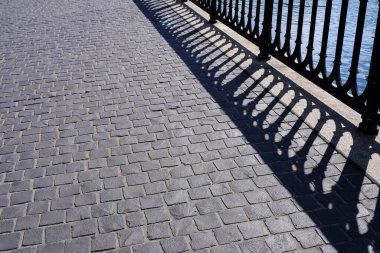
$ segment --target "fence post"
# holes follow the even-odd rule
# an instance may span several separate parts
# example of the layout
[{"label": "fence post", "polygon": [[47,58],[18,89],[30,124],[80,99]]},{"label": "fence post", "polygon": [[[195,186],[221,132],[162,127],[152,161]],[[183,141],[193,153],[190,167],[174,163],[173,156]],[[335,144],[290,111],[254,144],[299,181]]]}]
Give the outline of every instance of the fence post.
[{"label": "fence post", "polygon": [[269,49],[271,42],[271,32],[272,26],[273,6],[273,0],[265,0],[264,11],[263,29],[262,32],[261,36],[259,38],[260,52],[258,56],[259,59],[265,61],[270,59],[269,50]]},{"label": "fence post", "polygon": [[209,23],[214,24],[217,22],[217,0],[211,0],[210,11],[210,16]]},{"label": "fence post", "polygon": [[[371,63],[367,80],[367,104],[362,115],[362,121],[359,125],[360,130],[365,133],[374,135],[378,133],[377,123],[378,117],[378,111],[380,104],[380,8],[379,8],[376,27],[374,43],[371,60]],[[379,1],[380,6],[380,0]]]}]

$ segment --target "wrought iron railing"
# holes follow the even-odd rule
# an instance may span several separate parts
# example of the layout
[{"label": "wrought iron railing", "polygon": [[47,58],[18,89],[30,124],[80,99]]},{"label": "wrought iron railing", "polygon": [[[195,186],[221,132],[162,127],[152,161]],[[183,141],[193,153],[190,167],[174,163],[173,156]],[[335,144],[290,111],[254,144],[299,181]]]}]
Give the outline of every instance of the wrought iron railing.
[{"label": "wrought iron railing", "polygon": [[[272,55],[340,100],[361,114],[363,119],[359,127],[362,131],[372,134],[377,134],[377,127],[380,123],[380,12],[378,7],[376,13],[377,17],[374,26],[374,36],[364,37],[366,41],[371,40],[372,52],[367,79],[362,90],[358,93],[358,67],[362,59],[360,59],[368,0],[360,0],[357,12],[355,27],[347,23],[349,0],[339,0],[339,14],[333,13],[338,19],[334,25],[332,19],[333,0],[325,0],[324,10],[323,25],[317,23],[317,15],[321,14],[318,0],[309,0],[310,18],[307,22],[304,21],[306,0],[252,0],[191,0],[210,14],[210,22],[214,23],[219,20],[260,47],[259,59],[266,60]],[[341,68],[342,56],[342,51],[346,50],[344,42],[348,39],[345,33],[350,28],[350,34],[353,34],[353,44],[349,59],[350,68],[346,80],[342,82],[342,72]],[[330,73],[326,69],[326,60],[329,50],[329,36],[331,40],[331,25],[337,26],[337,34],[333,34],[334,38],[334,54]],[[315,37],[317,24],[321,27],[321,36],[319,48],[315,48]],[[309,29],[306,50],[301,47],[305,27]],[[285,25],[285,36],[280,35]],[[319,56],[315,57],[315,50],[319,51]],[[298,18],[295,23],[296,14]]]}]

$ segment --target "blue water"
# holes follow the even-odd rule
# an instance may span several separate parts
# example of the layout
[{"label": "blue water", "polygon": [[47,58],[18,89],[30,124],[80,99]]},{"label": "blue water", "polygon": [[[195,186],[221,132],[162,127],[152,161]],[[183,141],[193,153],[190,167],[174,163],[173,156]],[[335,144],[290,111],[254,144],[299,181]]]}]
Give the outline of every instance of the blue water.
[{"label": "blue water", "polygon": [[[359,94],[363,91],[366,85],[366,78],[368,74],[374,40],[375,30],[379,8],[379,0],[368,0],[363,39],[360,52],[360,57],[357,78],[357,90]],[[350,0],[349,2],[347,18],[341,63],[341,80],[342,84],[346,83],[349,73],[351,62],[356,31],[356,26],[360,1],[358,0]],[[327,74],[331,73],[335,52],[340,15],[341,5],[342,0],[333,0],[330,25],[330,29],[328,41],[327,60]],[[319,56],[321,45],[325,13],[326,0],[320,0],[318,4],[316,31],[314,42],[313,61],[315,67],[319,60]],[[313,0],[306,0],[302,38],[302,57],[306,56],[309,34],[312,6]],[[294,0],[292,25],[291,48],[294,49],[297,30],[297,25],[299,10],[299,0]],[[283,3],[281,35],[283,44],[285,40],[284,35],[285,35],[289,0],[284,0]],[[276,25],[277,12],[278,4],[278,0],[274,0],[273,27],[272,31],[274,39],[274,33]],[[262,0],[261,9],[260,22],[262,22],[264,9],[263,4],[264,0]],[[256,5],[254,0],[253,13],[255,13]],[[248,9],[248,0],[246,0],[246,9]]]}]

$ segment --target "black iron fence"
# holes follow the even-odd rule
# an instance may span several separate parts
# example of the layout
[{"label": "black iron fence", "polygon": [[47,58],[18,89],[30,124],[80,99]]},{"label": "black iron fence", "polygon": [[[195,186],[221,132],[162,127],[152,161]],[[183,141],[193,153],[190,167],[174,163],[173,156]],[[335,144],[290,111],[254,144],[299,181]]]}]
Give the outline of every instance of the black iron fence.
[{"label": "black iron fence", "polygon": [[[334,96],[361,114],[363,119],[359,127],[362,131],[372,134],[377,134],[377,127],[380,123],[380,11],[377,5],[375,10],[370,10],[375,13],[373,31],[370,35],[363,36],[365,28],[365,21],[368,8],[368,0],[351,0],[358,3],[355,19],[355,25],[347,22],[347,16],[351,14],[352,10],[348,10],[350,0],[342,0],[338,1],[328,0],[323,0],[323,7],[315,0],[196,0],[191,0],[210,14],[210,22],[213,23],[219,20],[255,44],[259,46],[260,50],[259,59],[266,60],[272,55]],[[358,68],[362,61],[370,61],[367,78],[360,92],[358,92]],[[349,69],[346,80],[342,80],[342,51],[347,52],[345,40],[352,40],[352,45],[349,49],[350,56],[348,58]],[[360,56],[362,48],[363,38],[366,43],[370,43],[372,51],[368,59],[361,59]],[[331,71],[326,70],[326,56],[332,57]],[[315,45],[317,27],[320,36],[319,45]],[[336,2],[339,2],[338,13],[333,13],[337,18],[332,20],[332,11],[337,12]],[[305,6],[309,11],[309,19],[305,22]],[[331,34],[331,26],[336,27],[336,33]],[[334,39],[334,50],[331,50],[332,35]],[[317,19],[322,12],[324,16],[320,25],[321,18]],[[305,27],[307,31],[308,37],[305,42]],[[301,47],[302,43],[306,43],[306,50]],[[373,0],[378,5],[380,0]],[[314,55],[317,50],[319,55]],[[350,34],[346,35],[348,29]],[[280,35],[285,32],[284,36]]]}]

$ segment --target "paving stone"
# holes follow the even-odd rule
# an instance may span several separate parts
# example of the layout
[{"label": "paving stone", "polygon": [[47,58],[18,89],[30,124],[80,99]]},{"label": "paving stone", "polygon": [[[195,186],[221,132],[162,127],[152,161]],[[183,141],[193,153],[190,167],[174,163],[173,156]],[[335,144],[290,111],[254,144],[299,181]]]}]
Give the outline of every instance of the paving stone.
[{"label": "paving stone", "polygon": [[189,195],[192,200],[205,199],[209,198],[211,195],[211,194],[208,187],[204,186],[204,187],[195,188],[191,189],[188,191]]},{"label": "paving stone", "polygon": [[145,192],[143,187],[140,185],[138,186],[130,186],[123,188],[123,194],[125,199],[135,198],[145,196]]},{"label": "paving stone", "polygon": [[66,224],[62,225],[51,226],[45,228],[45,242],[48,243],[53,243],[69,239],[71,238],[71,229],[70,225]]},{"label": "paving stone", "polygon": [[99,203],[101,204],[93,205],[91,207],[91,216],[94,218],[96,218],[111,215],[115,212],[113,203]]},{"label": "paving stone", "polygon": [[40,225],[41,226],[51,225],[56,224],[63,223],[65,220],[65,212],[61,210],[60,211],[56,211],[48,212],[41,214]]},{"label": "paving stone", "polygon": [[221,212],[219,213],[220,217],[224,224],[228,224],[237,223],[248,221],[248,219],[243,209],[241,208],[232,208],[234,209],[229,209]]},{"label": "paving stone", "polygon": [[167,189],[168,191],[185,190],[189,189],[189,185],[186,179],[182,178],[178,178],[180,179],[171,179],[166,181]]},{"label": "paving stone", "polygon": [[169,211],[172,217],[176,219],[181,219],[186,217],[190,217],[196,215],[197,213],[196,209],[194,205],[189,203],[184,203],[186,204],[180,204],[172,206],[169,209]]},{"label": "paving stone", "polygon": [[41,229],[29,229],[24,232],[22,244],[24,246],[28,246],[40,244],[43,242],[43,230]]},{"label": "paving stone", "polygon": [[63,242],[59,242],[57,243],[47,244],[39,246],[37,252],[40,253],[49,253],[53,252],[62,253],[64,252],[64,244]]},{"label": "paving stone", "polygon": [[123,215],[110,215],[112,216],[108,216],[102,217],[98,219],[99,225],[99,232],[102,233],[110,233],[110,232],[119,230],[124,229],[125,225],[125,219]]},{"label": "paving stone", "polygon": [[81,188],[82,192],[85,193],[93,192],[102,190],[103,188],[103,181],[99,179],[98,180],[88,181],[82,183]]},{"label": "paving stone", "polygon": [[159,207],[163,206],[163,202],[161,196],[159,195],[149,195],[151,196],[141,197],[140,200],[140,204],[142,209],[156,208]]},{"label": "paving stone", "polygon": [[161,181],[157,181],[159,182],[145,184],[144,186],[146,194],[149,195],[155,194],[162,193],[167,191],[167,188],[165,182]]},{"label": "paving stone", "polygon": [[60,198],[55,200],[52,200],[51,203],[51,208],[50,208],[52,211],[57,210],[63,210],[72,208],[74,204],[74,197],[71,196],[71,197]]},{"label": "paving stone", "polygon": [[176,204],[185,203],[188,201],[188,195],[186,191],[182,190],[177,190],[179,191],[173,191],[169,192],[164,195],[164,199],[167,205],[172,205]]},{"label": "paving stone", "polygon": [[191,241],[191,247],[193,250],[197,250],[211,247],[216,245],[216,242],[214,237],[212,233],[208,232],[199,232],[190,235]]},{"label": "paving stone", "polygon": [[299,230],[292,232],[292,234],[297,240],[301,245],[304,248],[308,248],[316,246],[321,245],[324,243],[322,239],[314,229],[301,229],[303,230]]},{"label": "paving stone", "polygon": [[232,190],[236,193],[247,192],[255,190],[256,188],[252,180],[250,179],[242,179],[244,180],[239,180],[230,182],[229,184]]},{"label": "paving stone", "polygon": [[118,232],[119,244],[122,247],[130,246],[131,245],[140,244],[144,242],[144,234],[141,228],[129,228],[131,229],[126,229]]},{"label": "paving stone", "polygon": [[176,237],[165,239],[161,241],[160,242],[163,249],[165,253],[175,253],[184,252],[189,250],[189,246],[184,236],[179,236],[177,237]]},{"label": "paving stone", "polygon": [[250,239],[252,238],[264,236],[269,234],[269,232],[265,225],[266,224],[262,221],[250,221],[252,222],[247,222],[239,224],[238,223],[238,227],[244,238],[245,239]]},{"label": "paving stone", "polygon": [[208,230],[218,228],[222,226],[220,219],[219,219],[217,214],[213,213],[209,213],[211,214],[200,215],[202,216],[196,216],[194,219],[199,231],[205,230]]},{"label": "paving stone", "polygon": [[211,183],[211,181],[208,175],[203,174],[201,175],[196,175],[189,178],[188,181],[191,188],[195,188],[203,186],[210,185]]},{"label": "paving stone", "polygon": [[171,231],[168,223],[166,222],[163,223],[153,224],[147,226],[147,236],[149,240],[160,239],[167,238],[171,236]]},{"label": "paving stone", "polygon": [[279,185],[271,187],[266,188],[266,189],[270,196],[273,200],[278,200],[282,199],[289,198],[292,196],[290,192],[283,186]]},{"label": "paving stone", "polygon": [[116,235],[115,233],[106,233],[108,234],[103,234],[97,235],[93,237],[91,243],[91,247],[92,251],[101,251],[108,250],[116,248],[117,244],[117,240]]},{"label": "paving stone", "polygon": [[60,197],[66,197],[80,194],[81,192],[81,186],[78,184],[74,185],[64,185],[59,187],[59,193]]},{"label": "paving stone", "polygon": [[222,210],[222,206],[220,202],[217,198],[212,198],[208,199],[202,200],[196,203],[196,206],[200,214],[204,214],[216,212]]},{"label": "paving stone", "polygon": [[225,195],[233,192],[227,183],[223,183],[221,184],[215,184],[210,186],[210,190],[213,196],[220,196]]},{"label": "paving stone", "polygon": [[131,212],[133,213],[129,213],[126,215],[126,219],[127,225],[128,227],[132,227],[141,226],[145,224],[145,217],[143,213],[141,212]]},{"label": "paving stone", "polygon": [[134,245],[133,248],[133,252],[140,253],[149,253],[162,252],[160,244],[157,242],[150,242],[148,243],[147,243],[139,245]]},{"label": "paving stone", "polygon": [[226,226],[214,230],[215,237],[219,245],[228,244],[239,241],[242,239],[240,234],[239,231],[236,226],[230,225],[232,226]]},{"label": "paving stone", "polygon": [[169,169],[161,169],[161,170],[151,171],[149,173],[149,178],[151,182],[163,181],[166,180],[170,179]]},{"label": "paving stone", "polygon": [[250,220],[256,220],[270,217],[272,214],[270,210],[265,203],[260,203],[262,204],[255,204],[248,206],[244,207],[244,210],[247,216]]},{"label": "paving stone", "polygon": [[292,224],[290,219],[286,216],[283,216],[279,217],[272,217],[265,220],[266,225],[267,225],[270,232],[274,234],[292,231],[294,228]]},{"label": "paving stone", "polygon": [[93,220],[87,219],[89,220],[78,221],[71,224],[72,237],[78,237],[96,234],[98,229],[98,225],[96,221],[97,220]]},{"label": "paving stone", "polygon": [[81,206],[83,207],[77,207],[70,209],[66,211],[66,221],[68,222],[81,220],[90,218],[91,216],[90,207],[86,206]]},{"label": "paving stone", "polygon": [[310,216],[306,213],[294,213],[289,216],[295,228],[299,229],[300,228],[304,228],[311,227],[316,225],[315,223]]},{"label": "paving stone", "polygon": [[128,200],[118,202],[117,207],[117,212],[119,213],[123,213],[134,212],[140,210],[140,203],[138,198],[134,198],[136,199],[126,199]]},{"label": "paving stone", "polygon": [[83,206],[95,204],[97,203],[97,199],[95,194],[93,193],[86,193],[88,194],[84,194],[75,196],[75,203],[74,201],[75,206]]},{"label": "paving stone", "polygon": [[15,205],[27,203],[32,201],[33,193],[32,191],[24,191],[22,192],[12,193],[10,199],[10,203],[11,205]]},{"label": "paving stone", "polygon": [[110,190],[105,190],[100,193],[100,200],[101,202],[105,202],[121,200],[123,198],[122,195],[122,190],[120,189],[108,189]]},{"label": "paving stone", "polygon": [[251,204],[255,204],[264,202],[268,202],[272,200],[271,199],[268,193],[264,190],[254,190],[256,191],[252,191],[244,193],[244,195],[249,203]]},{"label": "paving stone", "polygon": [[256,239],[247,240],[243,242],[239,245],[243,253],[255,252],[272,253],[271,249],[268,247],[264,239],[265,238],[254,238]]},{"label": "paving stone", "polygon": [[21,239],[21,233],[18,232],[16,233],[1,234],[0,237],[0,250],[4,251],[6,250],[10,250],[18,248],[19,242]]},{"label": "paving stone", "polygon": [[90,247],[91,243],[90,242],[90,238],[80,238],[71,240],[65,242],[64,251],[66,253],[86,252],[90,252]]},{"label": "paving stone", "polygon": [[297,212],[298,210],[291,200],[287,199],[283,200],[280,200],[269,203],[268,205],[272,212],[275,216],[279,216],[286,215]]},{"label": "paving stone", "polygon": [[39,223],[40,219],[39,215],[27,215],[29,216],[21,217],[17,218],[16,222],[15,231],[24,230],[28,229],[37,228]]},{"label": "paving stone", "polygon": [[13,219],[11,220],[0,220],[0,234],[5,233],[13,232],[12,231],[14,226],[14,222],[15,223]]},{"label": "paving stone", "polygon": [[297,249],[297,245],[295,239],[289,234],[277,234],[279,235],[274,235],[268,236],[265,240],[266,242],[273,252],[280,252],[291,251]]},{"label": "paving stone", "polygon": [[168,221],[170,220],[170,216],[169,213],[166,208],[156,208],[152,209],[149,209],[145,211],[145,214],[148,224],[155,223],[159,222]]},{"label": "paving stone", "polygon": [[170,227],[171,225],[172,231],[174,236],[182,236],[192,234],[196,232],[197,230],[197,229],[194,223],[193,219],[189,218],[184,218],[184,219],[173,221],[170,222]]},{"label": "paving stone", "polygon": [[27,213],[28,214],[32,215],[33,214],[40,214],[48,211],[49,206],[49,202],[47,201],[43,201],[39,202],[33,202],[28,204]]},{"label": "paving stone", "polygon": [[173,168],[170,170],[170,174],[173,179],[178,178],[182,178],[189,177],[193,175],[193,171],[192,171],[190,166],[181,166]]}]

